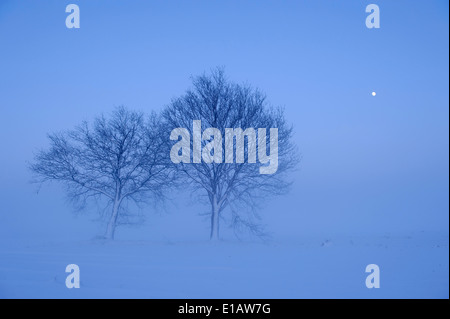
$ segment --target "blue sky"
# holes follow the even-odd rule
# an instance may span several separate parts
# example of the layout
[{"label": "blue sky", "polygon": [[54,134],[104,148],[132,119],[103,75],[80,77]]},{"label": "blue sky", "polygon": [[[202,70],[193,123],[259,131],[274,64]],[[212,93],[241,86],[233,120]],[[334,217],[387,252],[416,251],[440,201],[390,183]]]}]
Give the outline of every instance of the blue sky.
[{"label": "blue sky", "polygon": [[[295,128],[295,138],[303,157],[292,191],[288,196],[272,199],[262,210],[265,223],[278,236],[314,233],[374,233],[434,230],[448,231],[449,151],[449,82],[448,1],[374,1],[381,9],[381,29],[367,29],[365,8],[369,1],[257,1],[253,0],[201,1],[49,1],[5,1],[0,2],[0,106],[1,110],[2,162],[0,169],[0,231],[4,237],[17,238],[24,236],[91,236],[93,232],[90,218],[74,218],[59,187],[44,187],[37,196],[26,166],[36,150],[47,145],[46,133],[72,128],[80,122],[121,104],[144,111],[159,110],[190,86],[190,77],[223,65],[229,78],[238,82],[247,82],[266,92],[271,103],[285,107],[288,118]],[[185,236],[197,236],[199,228],[207,238],[207,226],[192,207],[163,216],[148,214],[148,227],[159,223],[168,231],[173,225],[184,230]],[[65,28],[65,6],[70,3],[79,4],[81,16],[81,29]]]}]

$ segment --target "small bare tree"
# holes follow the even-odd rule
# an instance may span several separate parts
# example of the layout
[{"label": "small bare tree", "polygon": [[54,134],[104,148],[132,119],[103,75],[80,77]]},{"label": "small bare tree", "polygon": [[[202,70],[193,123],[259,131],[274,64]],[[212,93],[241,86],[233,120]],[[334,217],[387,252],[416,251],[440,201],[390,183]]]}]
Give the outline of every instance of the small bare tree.
[{"label": "small bare tree", "polygon": [[123,213],[123,203],[128,200],[137,203],[141,203],[153,195],[156,200],[164,197],[164,190],[171,185],[173,178],[170,167],[167,162],[165,138],[162,134],[161,123],[158,117],[153,113],[146,122],[142,113],[130,111],[123,107],[119,107],[112,114],[111,118],[97,117],[92,124],[85,122],[73,130],[48,136],[50,141],[50,148],[39,152],[30,167],[35,177],[34,181],[41,183],[49,181],[55,181],[63,183],[66,187],[69,198],[76,201],[86,202],[90,198],[98,199],[103,197],[112,208],[109,215],[105,235],[105,239],[113,239],[118,222]]},{"label": "small bare tree", "polygon": [[[178,139],[189,139],[188,145],[194,150],[192,155],[181,156],[175,165],[195,192],[200,192],[200,196],[206,196],[210,206],[210,239],[219,239],[219,220],[227,218],[236,233],[241,227],[259,236],[266,235],[258,221],[257,207],[267,196],[285,193],[290,185],[288,175],[296,165],[299,159],[296,148],[292,142],[292,127],[287,124],[282,109],[271,108],[266,101],[265,95],[249,86],[230,83],[226,78],[222,69],[216,69],[209,75],[205,75],[194,78],[193,87],[182,96],[173,100],[163,113],[166,129],[171,130],[182,127]],[[278,130],[278,160],[276,172],[269,174],[262,174],[260,168],[255,162],[255,154],[263,158],[270,147],[274,148],[259,129],[269,130],[274,128]],[[205,156],[205,145],[208,149],[206,160],[198,161],[199,155],[195,149],[201,142],[202,156]],[[209,133],[208,128],[215,128],[217,133],[212,137]],[[195,129],[195,121],[203,133],[199,144],[199,128]],[[221,138],[215,145],[214,150],[210,147],[216,138]],[[171,139],[176,140],[176,135],[171,132]],[[258,133],[258,143],[256,143],[256,133]],[[210,154],[214,160],[208,160]],[[225,143],[221,140],[225,137]]]}]

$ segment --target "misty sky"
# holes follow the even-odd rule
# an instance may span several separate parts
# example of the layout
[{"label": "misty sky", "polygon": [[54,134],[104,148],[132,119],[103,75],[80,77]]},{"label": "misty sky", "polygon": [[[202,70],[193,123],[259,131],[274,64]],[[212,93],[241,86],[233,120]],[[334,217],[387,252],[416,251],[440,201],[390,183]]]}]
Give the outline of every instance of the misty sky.
[{"label": "misty sky", "polygon": [[[0,239],[88,239],[103,232],[103,228],[92,221],[97,215],[91,212],[76,218],[59,185],[44,186],[37,195],[37,186],[29,183],[31,175],[26,166],[36,151],[47,146],[46,134],[72,128],[83,120],[108,112],[118,105],[147,112],[161,109],[190,86],[190,77],[223,65],[227,75],[232,81],[249,83],[265,92],[271,104],[284,106],[289,121],[294,125],[296,142],[303,157],[290,195],[271,199],[261,210],[264,222],[276,237],[307,234],[388,233],[428,230],[448,231],[449,187],[449,66],[448,1],[258,1],[254,0],[200,1],[55,1],[15,1],[1,0],[0,5],[0,91],[2,158],[0,168]],[[155,214],[153,207],[145,208],[147,223],[135,231],[118,229],[118,238],[167,238],[208,238],[208,222],[198,215],[209,207],[179,203],[168,203],[166,211]],[[365,25],[365,6],[373,2],[381,7],[381,29],[367,29]],[[78,3],[81,15],[81,29],[66,29],[65,6],[70,3]]]}]

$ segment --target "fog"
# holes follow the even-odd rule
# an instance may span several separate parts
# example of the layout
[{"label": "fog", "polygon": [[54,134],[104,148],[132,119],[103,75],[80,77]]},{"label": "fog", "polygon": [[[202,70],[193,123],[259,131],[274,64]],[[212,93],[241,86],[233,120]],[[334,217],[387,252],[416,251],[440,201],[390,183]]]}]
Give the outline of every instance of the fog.
[{"label": "fog", "polygon": [[[284,107],[288,121],[294,126],[294,140],[302,156],[290,191],[286,196],[273,197],[262,203],[259,212],[273,241],[301,241],[305,238],[327,239],[339,236],[400,236],[419,233],[438,234],[448,241],[449,182],[448,3],[437,1],[376,1],[381,9],[381,29],[366,29],[364,5],[356,1],[222,1],[199,1],[195,3],[176,1],[80,1],[81,29],[67,29],[65,25],[65,5],[59,1],[2,1],[0,5],[0,93],[2,152],[0,171],[0,242],[4,249],[27,244],[87,241],[104,232],[104,223],[97,221],[99,207],[92,203],[84,211],[76,212],[65,196],[64,188],[60,184],[41,185],[32,184],[28,166],[37,151],[48,147],[47,133],[67,130],[102,113],[108,114],[118,105],[145,112],[158,111],[191,86],[191,78],[222,65],[229,79],[238,83],[247,83],[265,92],[271,104]],[[192,242],[209,241],[209,220],[198,214],[208,212],[209,206],[198,203],[186,191],[174,189],[164,206],[143,206],[140,210],[145,217],[145,224],[118,228],[117,241]],[[224,226],[221,236],[226,241],[237,241],[232,231]],[[247,242],[258,242],[258,238],[244,237]],[[448,266],[448,245],[447,252],[441,256]],[[446,281],[448,298],[448,270]]]}]

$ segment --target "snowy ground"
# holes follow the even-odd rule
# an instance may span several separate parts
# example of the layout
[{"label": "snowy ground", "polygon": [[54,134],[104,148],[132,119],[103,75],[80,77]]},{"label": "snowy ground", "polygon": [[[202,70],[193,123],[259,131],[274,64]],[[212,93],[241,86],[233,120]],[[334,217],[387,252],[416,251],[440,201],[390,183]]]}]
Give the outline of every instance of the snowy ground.
[{"label": "snowy ground", "polygon": [[[387,235],[376,237],[307,238],[290,242],[252,243],[228,242],[213,243],[207,242],[161,242],[119,241],[107,243],[96,241],[18,245],[7,245],[0,249],[0,298],[449,298],[449,247],[448,235],[422,232],[401,236]],[[365,266],[373,263],[379,265],[381,272],[381,289],[367,289],[365,285]],[[81,288],[68,290],[65,285],[65,266],[74,263],[80,266]]]}]

